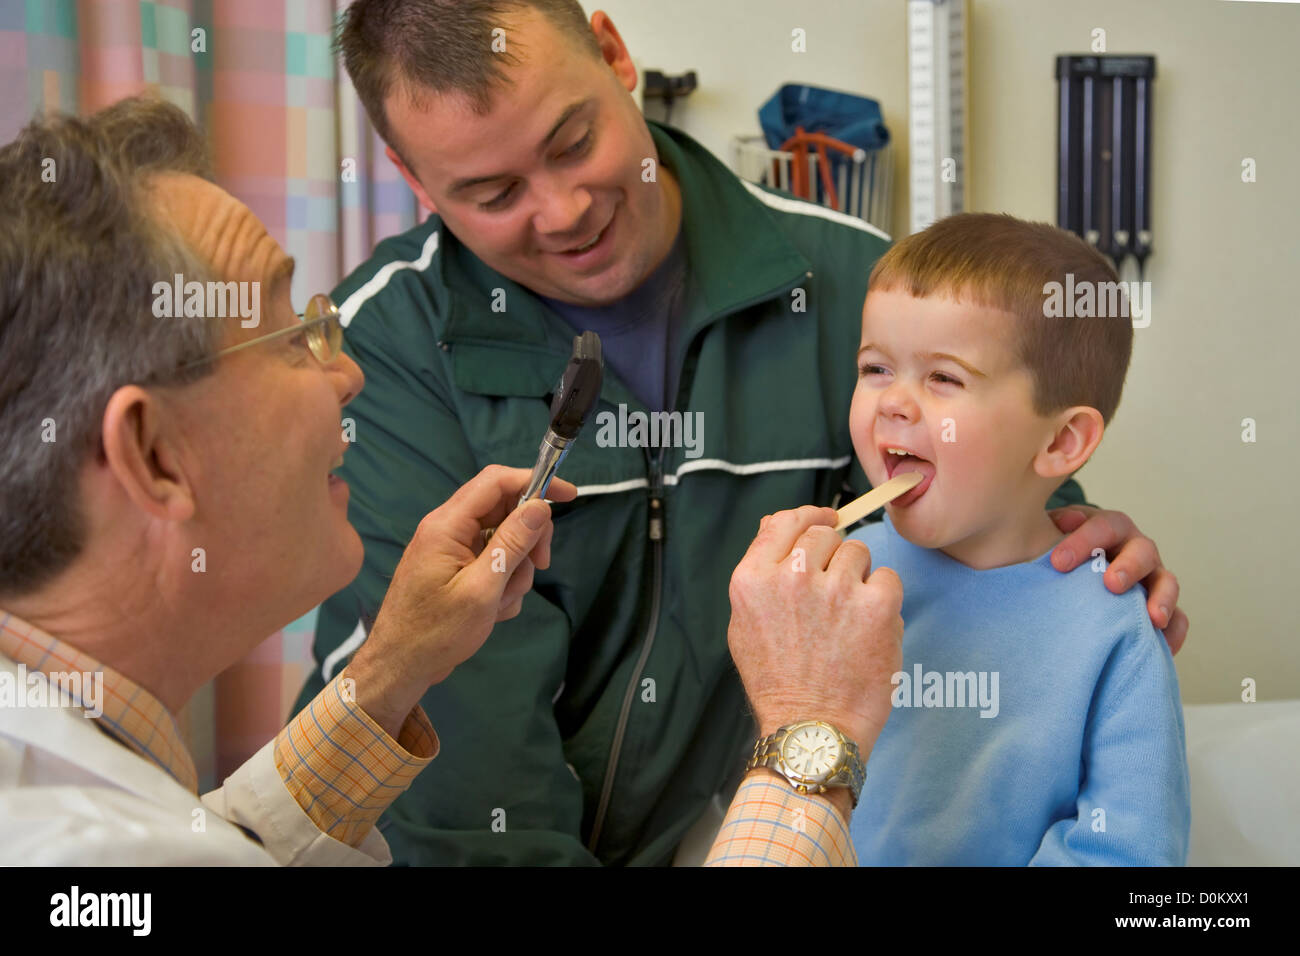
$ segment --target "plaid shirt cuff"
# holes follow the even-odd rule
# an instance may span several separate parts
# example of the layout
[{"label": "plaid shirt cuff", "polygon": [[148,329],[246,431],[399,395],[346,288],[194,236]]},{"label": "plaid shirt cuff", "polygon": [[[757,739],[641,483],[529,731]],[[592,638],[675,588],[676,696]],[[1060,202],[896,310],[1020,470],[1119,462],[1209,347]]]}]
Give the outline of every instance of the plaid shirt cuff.
[{"label": "plaid shirt cuff", "polygon": [[277,735],[274,751],[276,768],[292,796],[322,832],[344,843],[358,847],[380,816],[439,752],[439,741],[424,711],[418,706],[409,714],[395,742],[356,702],[342,672]]},{"label": "plaid shirt cuff", "polygon": [[704,866],[858,866],[858,861],[846,823],[837,810],[825,800],[799,794],[786,782],[768,773],[750,775],[741,783]]}]

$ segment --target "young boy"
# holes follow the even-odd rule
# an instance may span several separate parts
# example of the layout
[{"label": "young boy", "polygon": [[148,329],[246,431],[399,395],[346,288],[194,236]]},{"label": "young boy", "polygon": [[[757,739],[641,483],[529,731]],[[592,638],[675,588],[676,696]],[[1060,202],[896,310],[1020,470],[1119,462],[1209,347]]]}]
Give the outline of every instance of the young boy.
[{"label": "young boy", "polygon": [[[1132,348],[1132,325],[1112,267],[1070,232],[1001,215],[963,213],[901,241],[879,260],[870,277],[850,422],[856,453],[873,486],[913,470],[925,476],[918,486],[886,506],[884,519],[848,535],[869,545],[873,567],[892,567],[903,582],[904,670],[895,676],[894,709],[872,752],[851,831],[862,865],[1185,864],[1190,823],[1188,772],[1177,678],[1168,646],[1148,617],[1142,588],[1115,596],[1103,585],[1104,555],[1064,575],[1051,567],[1049,555],[1062,536],[1044,510],[1051,492],[1090,458],[1118,404]],[[1053,307],[1071,274],[1076,297],[1092,286],[1093,318]]]}]

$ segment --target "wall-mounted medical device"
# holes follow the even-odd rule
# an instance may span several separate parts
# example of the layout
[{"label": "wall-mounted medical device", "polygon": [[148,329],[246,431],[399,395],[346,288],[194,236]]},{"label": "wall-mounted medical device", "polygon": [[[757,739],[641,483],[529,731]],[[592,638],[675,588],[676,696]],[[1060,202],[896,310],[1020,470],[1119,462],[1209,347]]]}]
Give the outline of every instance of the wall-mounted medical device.
[{"label": "wall-mounted medical device", "polygon": [[1058,225],[1081,236],[1110,258],[1119,272],[1126,257],[1134,257],[1141,280],[1145,262],[1152,250],[1151,193],[1152,88],[1157,69],[1154,55],[1063,55],[1056,58],[1058,93]]},{"label": "wall-mounted medical device", "polygon": [[973,208],[970,189],[969,94],[970,0],[909,0],[907,9],[909,98],[908,110],[909,132],[911,232],[918,232],[941,218]]}]

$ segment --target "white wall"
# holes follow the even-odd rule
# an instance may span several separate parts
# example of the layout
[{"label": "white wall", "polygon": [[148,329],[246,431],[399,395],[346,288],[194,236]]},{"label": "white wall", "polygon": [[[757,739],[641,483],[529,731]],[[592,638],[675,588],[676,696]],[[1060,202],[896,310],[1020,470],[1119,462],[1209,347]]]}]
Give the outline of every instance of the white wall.
[{"label": "white wall", "polygon": [[[1098,452],[1079,476],[1091,500],[1128,512],[1155,541],[1182,584],[1181,604],[1192,620],[1188,646],[1176,657],[1185,703],[1238,700],[1243,678],[1254,678],[1261,699],[1300,698],[1300,645],[1293,604],[1300,528],[1294,488],[1300,444],[1296,410],[1300,381],[1300,333],[1296,331],[1300,244],[1294,218],[1300,206],[1300,4],[1181,0],[971,0],[971,208],[1055,220],[1055,54],[1088,52],[1093,28],[1107,30],[1107,52],[1156,54],[1153,201],[1155,251],[1146,268],[1153,295],[1152,324],[1139,331],[1122,405]],[[598,5],[586,0],[587,13],[604,8],[643,68],[699,72],[700,90],[674,106],[673,121],[726,161],[733,133],[758,133],[756,109],[783,82],[799,80],[879,98],[897,145],[895,229],[906,223],[906,100],[905,3],[899,0],[614,0]],[[790,52],[791,29],[807,31],[807,53]],[[1241,183],[1242,158],[1256,159],[1258,182]],[[1241,442],[1241,421],[1257,421],[1257,443]]]}]

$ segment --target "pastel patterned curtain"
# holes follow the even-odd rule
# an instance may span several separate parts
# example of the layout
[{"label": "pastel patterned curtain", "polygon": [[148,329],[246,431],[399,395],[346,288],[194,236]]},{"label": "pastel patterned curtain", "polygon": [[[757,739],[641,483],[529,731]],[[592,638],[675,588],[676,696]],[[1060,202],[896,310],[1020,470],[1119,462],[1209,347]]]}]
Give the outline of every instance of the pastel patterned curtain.
[{"label": "pastel patterned curtain", "polygon": [[[0,0],[0,142],[9,142],[34,114],[55,110],[88,114],[121,98],[151,89],[182,108],[209,133],[218,184],[248,205],[298,264],[292,290],[299,309],[314,291],[327,291],[365,258],[378,240],[411,227],[424,217],[410,190],[391,166],[331,48],[333,25],[348,0]],[[197,695],[181,718],[205,787],[212,787],[276,733],[309,668],[314,612],[277,633]]]}]

